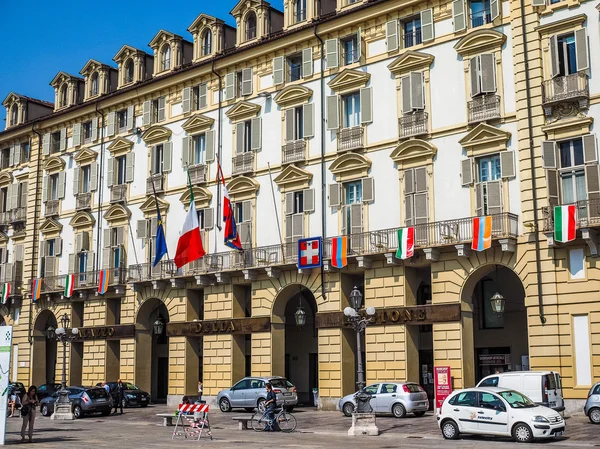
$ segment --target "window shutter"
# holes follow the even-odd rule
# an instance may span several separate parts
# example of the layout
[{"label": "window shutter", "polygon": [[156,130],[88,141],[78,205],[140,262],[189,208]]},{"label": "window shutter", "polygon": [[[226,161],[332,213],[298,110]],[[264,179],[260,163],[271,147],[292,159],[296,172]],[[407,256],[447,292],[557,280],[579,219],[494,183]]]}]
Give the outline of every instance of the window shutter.
[{"label": "window shutter", "polygon": [[13,187],[11,205],[11,209],[15,209],[18,208],[19,204],[19,184],[14,184]]},{"label": "window shutter", "polygon": [[239,225],[239,234],[242,245],[245,249],[251,248],[252,246],[251,222],[244,222]]},{"label": "window shutter", "polygon": [[532,0],[532,6],[542,6],[542,7],[546,6],[546,0]]},{"label": "window shutter", "polygon": [[14,161],[15,145],[11,145],[9,151],[9,166],[13,166],[14,165]]},{"label": "window shutter", "polygon": [[55,257],[53,256],[46,256],[44,259],[44,276],[47,277],[51,277],[55,275]]},{"label": "window shutter", "polygon": [[94,117],[92,120],[91,141],[96,141],[97,139],[98,117]]},{"label": "window shutter", "polygon": [[127,114],[126,127],[128,131],[132,131],[134,124],[134,107],[135,106],[131,105],[127,107]]},{"label": "window shutter", "polygon": [[421,11],[420,15],[421,23],[421,27],[422,41],[427,42],[433,40],[435,35],[433,20],[433,9],[428,9]]},{"label": "window shutter", "polygon": [[158,227],[158,221],[157,217],[154,217],[149,220],[150,231],[149,229],[150,235],[150,237],[154,238],[155,236],[156,238]]},{"label": "window shutter", "polygon": [[209,230],[213,228],[214,226],[214,210],[210,208],[205,208],[203,213],[204,215],[204,228],[205,230]]},{"label": "window shutter", "polygon": [[151,102],[146,100],[143,104],[143,126],[147,126],[151,124]]},{"label": "window shutter", "polygon": [[273,59],[273,81],[274,85],[284,84],[284,68],[285,62],[283,56],[280,56]]},{"label": "window shutter", "polygon": [[600,194],[600,188],[599,169],[597,164],[591,165],[585,165],[585,175],[586,179],[588,199],[597,198]]},{"label": "window shutter", "polygon": [[107,117],[107,134],[110,138],[110,136],[114,136],[115,132],[115,120],[116,116],[115,112],[110,112]]},{"label": "window shutter", "polygon": [[253,76],[252,69],[250,68],[246,68],[242,70],[242,93],[240,93],[244,96],[251,95],[253,90],[252,82],[253,80]]},{"label": "window shutter", "polygon": [[107,269],[111,268],[111,264],[112,248],[108,247],[109,248],[103,248],[102,251],[102,269]]},{"label": "window shutter", "polygon": [[119,246],[124,244],[124,227],[122,226],[115,228],[117,229],[116,236],[116,245],[120,245]]},{"label": "window shutter", "polygon": [[386,41],[387,51],[389,52],[397,50],[399,45],[398,30],[398,24],[397,20],[393,20],[386,23]]},{"label": "window shutter", "polygon": [[295,136],[294,132],[295,126],[295,119],[294,121],[295,113],[295,108],[292,108],[285,110],[285,141],[290,142],[295,140]]},{"label": "window shutter", "polygon": [[411,92],[411,76],[405,76],[401,78],[401,90],[402,112],[403,114],[407,114],[412,112],[412,108],[411,101],[412,97]]},{"label": "window shutter", "polygon": [[23,182],[19,184],[21,185],[20,195],[20,207],[27,207],[28,182]]},{"label": "window shutter", "polygon": [[[135,156],[133,152],[129,152],[125,154],[126,160],[126,167],[125,182],[132,182],[134,179],[134,175],[135,171],[134,166],[135,160]],[[111,165],[114,165],[114,161],[113,164]]]},{"label": "window shutter", "polygon": [[66,144],[67,140],[66,133],[66,128],[62,128],[60,131],[60,151],[65,151],[66,149]]},{"label": "window shutter", "polygon": [[86,270],[89,274],[96,270],[95,269],[95,253],[92,251],[88,251],[86,255]]},{"label": "window shutter", "polygon": [[491,19],[492,21],[499,17],[500,13],[500,7],[499,0],[490,0],[490,5]]},{"label": "window shutter", "polygon": [[339,48],[338,39],[330,39],[325,41],[326,60],[326,64],[325,69],[329,69],[338,67],[339,63],[338,59],[338,50]]},{"label": "window shutter", "polygon": [[560,73],[559,47],[558,42],[558,36],[554,35],[549,38],[549,47],[551,63],[551,78],[557,77]]},{"label": "window shutter", "polygon": [[350,204],[350,213],[351,223],[350,234],[360,234],[363,230],[362,204]]},{"label": "window shutter", "polygon": [[191,108],[191,88],[189,87],[185,87],[182,91],[182,109],[184,114],[190,112]]},{"label": "window shutter", "polygon": [[342,187],[340,183],[334,183],[329,186],[329,197],[330,207],[339,207],[341,203],[342,198]]},{"label": "window shutter", "polygon": [[292,215],[290,215],[286,217],[285,222],[285,237],[286,243],[291,243],[293,242],[292,223],[293,225]]},{"label": "window shutter", "polygon": [[246,201],[243,201],[242,205],[242,209],[243,221],[246,222],[250,222],[252,219],[252,204],[250,200]]},{"label": "window shutter", "polygon": [[17,144],[16,146],[15,144],[14,161],[14,165],[18,166],[21,162],[22,148],[22,144]]},{"label": "window shutter", "polygon": [[107,172],[106,177],[107,183],[107,187],[111,187],[114,183],[113,179],[113,175],[114,167],[115,163],[114,158],[108,158],[107,163]]},{"label": "window shutter", "polygon": [[157,163],[156,162],[157,154],[157,150],[155,146],[149,148],[150,153],[151,157],[151,165],[150,170],[151,174],[155,174],[157,173],[156,168]]},{"label": "window shutter", "polygon": [[547,169],[546,172],[547,185],[548,197],[548,204],[551,206],[555,206],[559,204],[559,188],[558,171],[555,169]]},{"label": "window shutter", "polygon": [[542,167],[545,169],[558,169],[558,161],[557,146],[555,141],[542,141]]},{"label": "window shutter", "polygon": [[357,59],[355,60],[359,61],[361,59],[362,55],[362,45],[361,32],[361,28],[359,27],[356,34],[357,50]]},{"label": "window shutter", "polygon": [[512,178],[516,176],[515,167],[515,151],[504,151],[500,153],[500,157],[501,173],[502,178]]},{"label": "window shutter", "polygon": [[315,200],[314,189],[304,189],[303,192],[303,211],[306,213],[310,213],[314,212],[315,208]]},{"label": "window shutter", "polygon": [[410,83],[411,103],[412,109],[422,110],[425,108],[424,87],[424,76],[422,72],[410,72],[410,78],[411,82]]},{"label": "window shutter", "polygon": [[285,213],[286,215],[290,215],[294,213],[294,192],[287,192],[285,195]]},{"label": "window shutter", "polygon": [[89,241],[89,237],[90,235],[88,232],[84,232],[81,234],[82,238],[82,244],[80,248],[81,250],[85,250],[86,251],[90,249]]},{"label": "window shutter", "polygon": [[481,93],[480,81],[479,62],[479,56],[476,56],[470,59],[469,70],[470,75],[471,93],[471,97],[475,97]]},{"label": "window shutter", "polygon": [[302,75],[304,79],[313,75],[313,57],[312,48],[310,47],[302,50]]},{"label": "window shutter", "polygon": [[361,178],[362,188],[362,202],[370,202],[374,201],[374,179],[371,177]]},{"label": "window shutter", "polygon": [[495,59],[494,54],[488,53],[480,55],[481,86],[481,91],[485,93],[495,93],[497,88],[496,87]]},{"label": "window shutter", "polygon": [[415,185],[415,193],[422,193],[427,191],[427,167],[419,167],[414,169]]},{"label": "window shutter", "polygon": [[587,33],[585,28],[575,30],[576,63],[577,71],[585,71],[589,69],[588,44]]},{"label": "window shutter", "polygon": [[292,237],[293,241],[297,241],[299,239],[304,237],[304,214],[295,214],[288,218],[288,221],[291,217],[292,225]]},{"label": "window shutter", "polygon": [[78,123],[73,125],[73,146],[77,147],[81,145],[81,123]]},{"label": "window shutter", "polygon": [[461,161],[461,170],[462,186],[470,185],[474,182],[473,165],[473,158],[468,158]]},{"label": "window shutter", "polygon": [[404,170],[404,193],[407,194],[411,194],[415,192],[414,173],[414,169],[410,168],[412,169],[408,169]]},{"label": "window shutter", "polygon": [[201,83],[198,87],[198,105],[199,109],[201,109],[207,107],[207,84],[205,83]]},{"label": "window shutter", "polygon": [[476,213],[475,211],[476,216],[482,216],[483,214],[483,183],[476,183],[475,185]]},{"label": "window shutter", "polygon": [[498,214],[502,213],[502,199],[501,188],[502,182],[499,180],[495,181],[491,181],[486,183],[487,204],[487,211],[488,215]]},{"label": "window shutter", "polygon": [[66,173],[63,171],[59,173],[58,178],[58,199],[64,199],[65,195],[66,187]]},{"label": "window shutter", "polygon": [[103,230],[103,243],[102,247],[105,248],[109,248],[112,246],[111,235],[111,229],[113,228],[107,228]]},{"label": "window shutter", "polygon": [[304,105],[303,106],[303,134],[304,138],[314,137],[314,103],[309,103]]},{"label": "window shutter", "polygon": [[90,167],[90,191],[96,191],[98,186],[98,164],[97,162],[93,162]]},{"label": "window shutter", "polygon": [[49,155],[50,153],[50,133],[46,133],[43,135],[42,142],[42,149],[43,155]]},{"label": "window shutter", "polygon": [[77,167],[74,170],[73,190],[73,194],[76,195],[79,193],[79,181],[81,168]]},{"label": "window shutter", "polygon": [[236,154],[240,154],[244,153],[245,148],[244,147],[244,138],[245,124],[244,122],[240,122],[236,124]]},{"label": "window shutter", "polygon": [[327,103],[327,130],[335,130],[339,128],[339,97],[340,96],[336,95],[326,97]]},{"label": "window shutter", "polygon": [[163,145],[163,172],[170,172],[172,168],[172,153],[173,143],[171,142],[165,142]]},{"label": "window shutter", "polygon": [[598,161],[596,142],[595,134],[589,134],[582,137],[583,145],[584,163],[597,163]]},{"label": "window shutter", "polygon": [[261,145],[262,141],[261,131],[262,119],[260,118],[253,118],[251,122],[251,148],[253,151],[257,151],[261,149]]},{"label": "window shutter", "polygon": [[76,260],[77,254],[69,254],[68,261],[68,273],[71,274],[75,274],[76,272]]},{"label": "window shutter", "polygon": [[164,121],[166,117],[165,110],[165,98],[164,96],[158,98],[158,120],[159,122]]},{"label": "window shutter", "polygon": [[360,109],[361,123],[366,124],[371,123],[373,120],[372,90],[369,86],[369,88],[360,88]]},{"label": "window shutter", "polygon": [[227,73],[225,77],[225,100],[229,100],[234,98],[235,96],[235,73],[231,72],[232,73]]},{"label": "window shutter", "polygon": [[215,130],[208,130],[205,135],[205,144],[206,150],[205,159],[206,163],[214,162],[215,158],[215,140],[214,138],[215,134]]},{"label": "window shutter", "polygon": [[466,7],[464,0],[454,0],[452,4],[453,28],[454,32],[462,31],[462,30],[466,29],[466,17],[465,13]]},{"label": "window shutter", "polygon": [[147,220],[137,220],[136,231],[136,235],[138,239],[147,239],[148,237],[148,224]]},{"label": "window shutter", "polygon": [[13,184],[8,184],[6,192],[7,192],[6,199],[6,203],[5,207],[7,211],[9,211],[13,208],[12,204],[13,188]]},{"label": "window shutter", "polygon": [[48,201],[48,184],[49,180],[48,176],[44,176],[43,181],[42,196],[42,200],[44,203]]},{"label": "window shutter", "polygon": [[55,238],[54,251],[56,256],[60,256],[62,254],[62,250],[63,242],[62,238]]},{"label": "window shutter", "polygon": [[411,194],[406,194],[404,198],[405,213],[404,220],[405,226],[413,226],[414,222],[413,205],[413,195]]},{"label": "window shutter", "polygon": [[15,261],[19,262],[20,261],[22,262],[24,259],[24,246],[23,244],[19,244],[15,246]]},{"label": "window shutter", "polygon": [[190,164],[191,154],[191,146],[192,138],[187,136],[185,136],[182,140],[182,167],[185,168]]},{"label": "window shutter", "polygon": [[417,224],[423,224],[428,222],[428,196],[426,191],[421,193],[414,193],[414,222],[417,226]]}]

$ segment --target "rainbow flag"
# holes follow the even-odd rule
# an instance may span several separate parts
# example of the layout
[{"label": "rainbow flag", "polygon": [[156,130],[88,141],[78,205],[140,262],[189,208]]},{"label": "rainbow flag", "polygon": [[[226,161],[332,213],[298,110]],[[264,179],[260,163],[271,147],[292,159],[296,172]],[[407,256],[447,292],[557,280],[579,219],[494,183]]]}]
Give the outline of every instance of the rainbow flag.
[{"label": "rainbow flag", "polygon": [[491,248],[492,216],[485,216],[483,217],[473,217],[473,228],[472,249],[476,251],[482,251]]},{"label": "rainbow flag", "polygon": [[1,296],[1,300],[2,304],[6,304],[11,293],[11,284],[9,283],[5,283],[2,285]]},{"label": "rainbow flag", "polygon": [[99,270],[99,281],[98,292],[99,294],[103,295],[107,292],[108,288],[109,278],[109,269]]},{"label": "rainbow flag", "polygon": [[338,268],[342,268],[347,266],[348,260],[347,262],[348,237],[346,236],[332,238],[332,252],[331,263],[333,267]]},{"label": "rainbow flag", "polygon": [[36,302],[40,299],[41,293],[41,287],[43,279],[44,278],[37,278],[33,280],[32,285],[32,302]]}]

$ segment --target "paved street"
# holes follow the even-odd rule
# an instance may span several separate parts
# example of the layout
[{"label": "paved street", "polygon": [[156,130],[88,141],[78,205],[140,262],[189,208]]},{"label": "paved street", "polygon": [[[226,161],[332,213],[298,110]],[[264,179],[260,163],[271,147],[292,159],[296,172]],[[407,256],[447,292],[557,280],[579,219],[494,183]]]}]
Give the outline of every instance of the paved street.
[{"label": "paved street", "polygon": [[[517,444],[504,439],[466,437],[456,442],[442,440],[433,415],[429,414],[422,418],[411,417],[399,420],[391,417],[378,417],[378,425],[382,433],[380,437],[348,437],[346,432],[352,422],[337,412],[318,412],[301,408],[294,411],[298,424],[297,432],[290,434],[257,433],[251,430],[239,431],[232,417],[247,414],[243,411],[224,414],[219,411],[210,415],[214,440],[203,439],[201,443],[181,440],[171,441],[172,427],[162,427],[162,419],[155,414],[171,411],[165,406],[151,406],[145,409],[126,409],[124,415],[106,417],[94,416],[70,422],[56,422],[37,414],[34,442],[45,448],[86,447],[111,448],[122,447],[171,448],[197,444],[210,445],[223,448],[238,447],[263,449],[266,445],[287,448],[309,447],[320,448],[347,448],[348,444],[360,441],[362,446],[369,448],[479,448],[505,447]],[[581,447],[600,447],[599,427],[591,425],[585,416],[580,415],[567,420],[567,437],[547,443],[533,444],[526,447],[564,448]],[[7,427],[7,444],[19,444],[21,418],[10,418]]]}]

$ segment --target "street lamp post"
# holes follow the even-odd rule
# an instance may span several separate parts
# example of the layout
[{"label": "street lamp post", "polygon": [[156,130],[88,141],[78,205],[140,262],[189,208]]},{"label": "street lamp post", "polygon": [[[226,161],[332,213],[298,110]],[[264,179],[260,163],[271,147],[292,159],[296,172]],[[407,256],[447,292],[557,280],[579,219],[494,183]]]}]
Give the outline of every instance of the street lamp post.
[{"label": "street lamp post", "polygon": [[70,321],[68,316],[66,313],[60,318],[61,326],[56,329],[49,327],[47,330],[48,339],[55,339],[63,344],[63,361],[61,387],[58,393],[58,398],[55,404],[54,412],[51,419],[58,420],[70,420],[74,419],[72,412],[71,405],[68,395],[69,393],[66,387],[66,353],[67,343],[71,342],[77,337],[79,333],[77,328],[68,329]]}]

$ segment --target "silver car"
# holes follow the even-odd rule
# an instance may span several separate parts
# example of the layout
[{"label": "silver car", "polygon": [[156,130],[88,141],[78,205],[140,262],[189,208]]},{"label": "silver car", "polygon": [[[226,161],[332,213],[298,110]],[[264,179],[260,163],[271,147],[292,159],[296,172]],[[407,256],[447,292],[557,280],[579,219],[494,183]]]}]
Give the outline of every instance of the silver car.
[{"label": "silver car", "polygon": [[588,398],[584,407],[584,411],[586,415],[593,424],[600,424],[600,382],[598,382],[592,386],[588,394]]},{"label": "silver car", "polygon": [[266,400],[266,396],[267,392],[265,386],[267,382],[271,383],[274,393],[276,393],[278,405],[285,405],[287,410],[291,411],[298,401],[296,389],[293,384],[283,377],[277,376],[271,376],[269,377],[246,377],[239,381],[232,388],[220,391],[217,396],[217,402],[222,412],[228,412],[235,408],[243,408],[250,412],[257,407],[260,409],[264,408],[263,404]]},{"label": "silver car", "polygon": [[[394,382],[384,382],[365,386],[365,390],[372,395],[370,404],[376,414],[386,414],[391,413],[397,418],[402,418],[408,413],[412,413],[417,417],[423,416],[429,407],[429,402],[427,394],[421,386],[415,383],[409,382],[400,383]],[[353,393],[341,398],[338,405],[340,410],[347,416],[351,416],[356,405]]]}]

